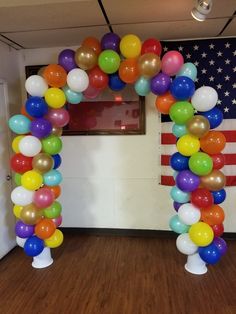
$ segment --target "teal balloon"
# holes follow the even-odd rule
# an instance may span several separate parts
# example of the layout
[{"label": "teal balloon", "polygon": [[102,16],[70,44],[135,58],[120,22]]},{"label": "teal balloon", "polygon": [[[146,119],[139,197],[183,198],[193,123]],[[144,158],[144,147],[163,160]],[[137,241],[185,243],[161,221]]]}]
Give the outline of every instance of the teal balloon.
[{"label": "teal balloon", "polygon": [[176,233],[180,234],[185,233],[187,233],[190,227],[190,226],[185,224],[179,219],[178,215],[175,215],[170,219],[169,224],[170,229]]},{"label": "teal balloon", "polygon": [[174,188],[173,186],[170,192],[170,195],[173,200],[179,203],[186,203],[190,201],[190,193],[184,192],[177,187],[178,186],[174,186]]},{"label": "teal balloon", "polygon": [[45,185],[50,186],[55,186],[60,184],[62,180],[62,176],[60,172],[58,170],[52,169],[54,170],[51,170],[43,175],[43,181]]},{"label": "teal balloon", "polygon": [[180,70],[177,74],[176,76],[183,76],[188,77],[194,81],[196,80],[197,76],[197,70],[196,66],[192,63],[189,62],[184,64],[183,65]]},{"label": "teal balloon", "polygon": [[178,138],[188,133],[186,126],[187,125],[182,125],[174,124],[172,128],[172,133]]},{"label": "teal balloon", "polygon": [[9,127],[14,133],[19,134],[26,134],[30,132],[30,127],[31,123],[30,119],[23,115],[19,114],[11,117],[8,122]]},{"label": "teal balloon", "polygon": [[143,77],[140,77],[136,82],[134,87],[136,92],[139,96],[145,96],[149,94],[150,90],[150,80],[147,79]]},{"label": "teal balloon", "polygon": [[67,85],[63,87],[63,90],[65,94],[67,102],[71,104],[78,104],[82,101],[83,97],[83,94],[79,92],[76,92],[72,91]]}]

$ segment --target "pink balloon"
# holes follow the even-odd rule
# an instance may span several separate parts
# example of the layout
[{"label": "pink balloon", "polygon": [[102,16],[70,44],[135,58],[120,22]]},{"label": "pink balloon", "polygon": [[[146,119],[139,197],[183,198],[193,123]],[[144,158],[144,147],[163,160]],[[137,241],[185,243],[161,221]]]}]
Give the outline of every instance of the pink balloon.
[{"label": "pink balloon", "polygon": [[33,201],[38,208],[45,208],[50,206],[54,201],[54,198],[55,200],[54,194],[50,189],[46,188],[43,187],[36,191],[34,195]]},{"label": "pink balloon", "polygon": [[62,216],[61,215],[57,217],[52,219],[52,220],[56,226],[57,227],[59,227],[62,223]]},{"label": "pink balloon", "polygon": [[69,120],[70,119],[69,114],[67,110],[63,108],[59,108],[61,109],[50,109],[45,118],[49,120],[53,126],[58,127],[63,127],[68,124]]},{"label": "pink balloon", "polygon": [[182,55],[177,51],[173,51],[166,52],[162,59],[162,64],[161,69],[162,67],[162,72],[169,75],[170,76],[176,75],[179,71],[184,63],[184,59]]},{"label": "pink balloon", "polygon": [[95,88],[90,85],[89,85],[87,89],[83,92],[84,97],[88,99],[93,99],[97,97],[99,95],[100,91],[100,90]]}]

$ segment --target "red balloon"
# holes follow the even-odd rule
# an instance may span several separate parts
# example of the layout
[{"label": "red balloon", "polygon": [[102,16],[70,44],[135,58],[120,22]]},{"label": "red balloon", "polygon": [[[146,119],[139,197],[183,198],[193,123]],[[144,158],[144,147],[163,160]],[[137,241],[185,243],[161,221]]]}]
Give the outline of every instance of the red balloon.
[{"label": "red balloon", "polygon": [[216,154],[209,156],[212,158],[213,164],[213,169],[215,169],[219,170],[224,166],[225,162],[225,158],[223,154],[219,153],[220,154]]},{"label": "red balloon", "polygon": [[151,38],[146,40],[145,40],[142,45],[141,51],[141,55],[145,54],[146,53],[153,53],[158,55],[159,56],[160,56],[162,51],[162,47],[160,41],[153,38]]},{"label": "red balloon", "polygon": [[89,80],[90,84],[93,88],[100,89],[100,90],[106,88],[108,84],[109,79],[107,74],[102,71],[97,65],[96,67],[92,69],[89,73]]},{"label": "red balloon", "polygon": [[212,225],[211,227],[214,233],[214,237],[218,237],[222,236],[222,235],[224,232],[224,228],[223,224],[218,224],[216,225]]},{"label": "red balloon", "polygon": [[199,208],[207,208],[213,205],[214,203],[214,199],[210,191],[204,188],[199,188],[195,190],[191,193],[191,200],[192,204]]},{"label": "red balloon", "polygon": [[10,161],[11,169],[15,172],[22,174],[32,169],[32,163],[33,157],[29,157],[22,155],[24,154],[18,153],[14,155],[13,155]]}]

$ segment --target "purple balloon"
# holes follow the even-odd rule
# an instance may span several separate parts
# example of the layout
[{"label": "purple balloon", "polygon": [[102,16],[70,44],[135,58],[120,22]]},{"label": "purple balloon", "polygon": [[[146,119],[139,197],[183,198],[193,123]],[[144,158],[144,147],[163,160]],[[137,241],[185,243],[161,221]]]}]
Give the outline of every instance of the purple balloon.
[{"label": "purple balloon", "polygon": [[75,62],[75,52],[73,50],[69,49],[66,49],[60,52],[58,59],[59,66],[60,65],[68,72],[75,68],[77,68],[77,66]]},{"label": "purple balloon", "polygon": [[52,126],[51,122],[44,118],[40,118],[32,121],[30,126],[30,130],[33,136],[37,137],[38,138],[43,138],[49,136],[52,130]]},{"label": "purple balloon", "polygon": [[198,176],[190,171],[191,170],[182,170],[184,171],[179,172],[176,178],[176,184],[179,189],[185,192],[191,192],[198,188],[199,184],[200,184],[200,180],[199,176]]},{"label": "purple balloon", "polygon": [[169,89],[171,83],[171,79],[167,74],[163,73],[159,73],[158,75],[154,76],[151,80],[151,91],[156,95],[161,95],[167,92]]},{"label": "purple balloon", "polygon": [[223,255],[226,253],[227,249],[227,245],[223,238],[217,237],[213,240],[213,243],[217,246],[218,250],[222,256]]},{"label": "purple balloon", "polygon": [[15,232],[18,237],[23,238],[27,238],[33,235],[34,233],[34,226],[32,225],[28,225],[19,220],[19,222],[18,220],[15,226]]},{"label": "purple balloon", "polygon": [[106,49],[117,51],[115,52],[119,52],[120,38],[117,34],[113,33],[108,33],[104,35],[101,40],[101,46],[102,50],[108,50]]},{"label": "purple balloon", "polygon": [[181,205],[182,207],[183,203],[179,203],[175,201],[174,200],[173,205],[174,209],[178,212],[178,210],[180,207]]}]

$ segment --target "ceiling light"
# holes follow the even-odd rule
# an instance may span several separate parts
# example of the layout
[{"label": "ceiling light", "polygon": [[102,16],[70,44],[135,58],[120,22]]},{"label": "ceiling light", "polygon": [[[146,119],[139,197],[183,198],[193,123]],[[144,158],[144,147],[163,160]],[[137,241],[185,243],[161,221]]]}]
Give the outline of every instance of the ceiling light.
[{"label": "ceiling light", "polygon": [[198,0],[196,6],[192,9],[191,13],[192,17],[198,21],[205,21],[205,20],[207,16],[210,12],[212,8],[212,0]]}]

